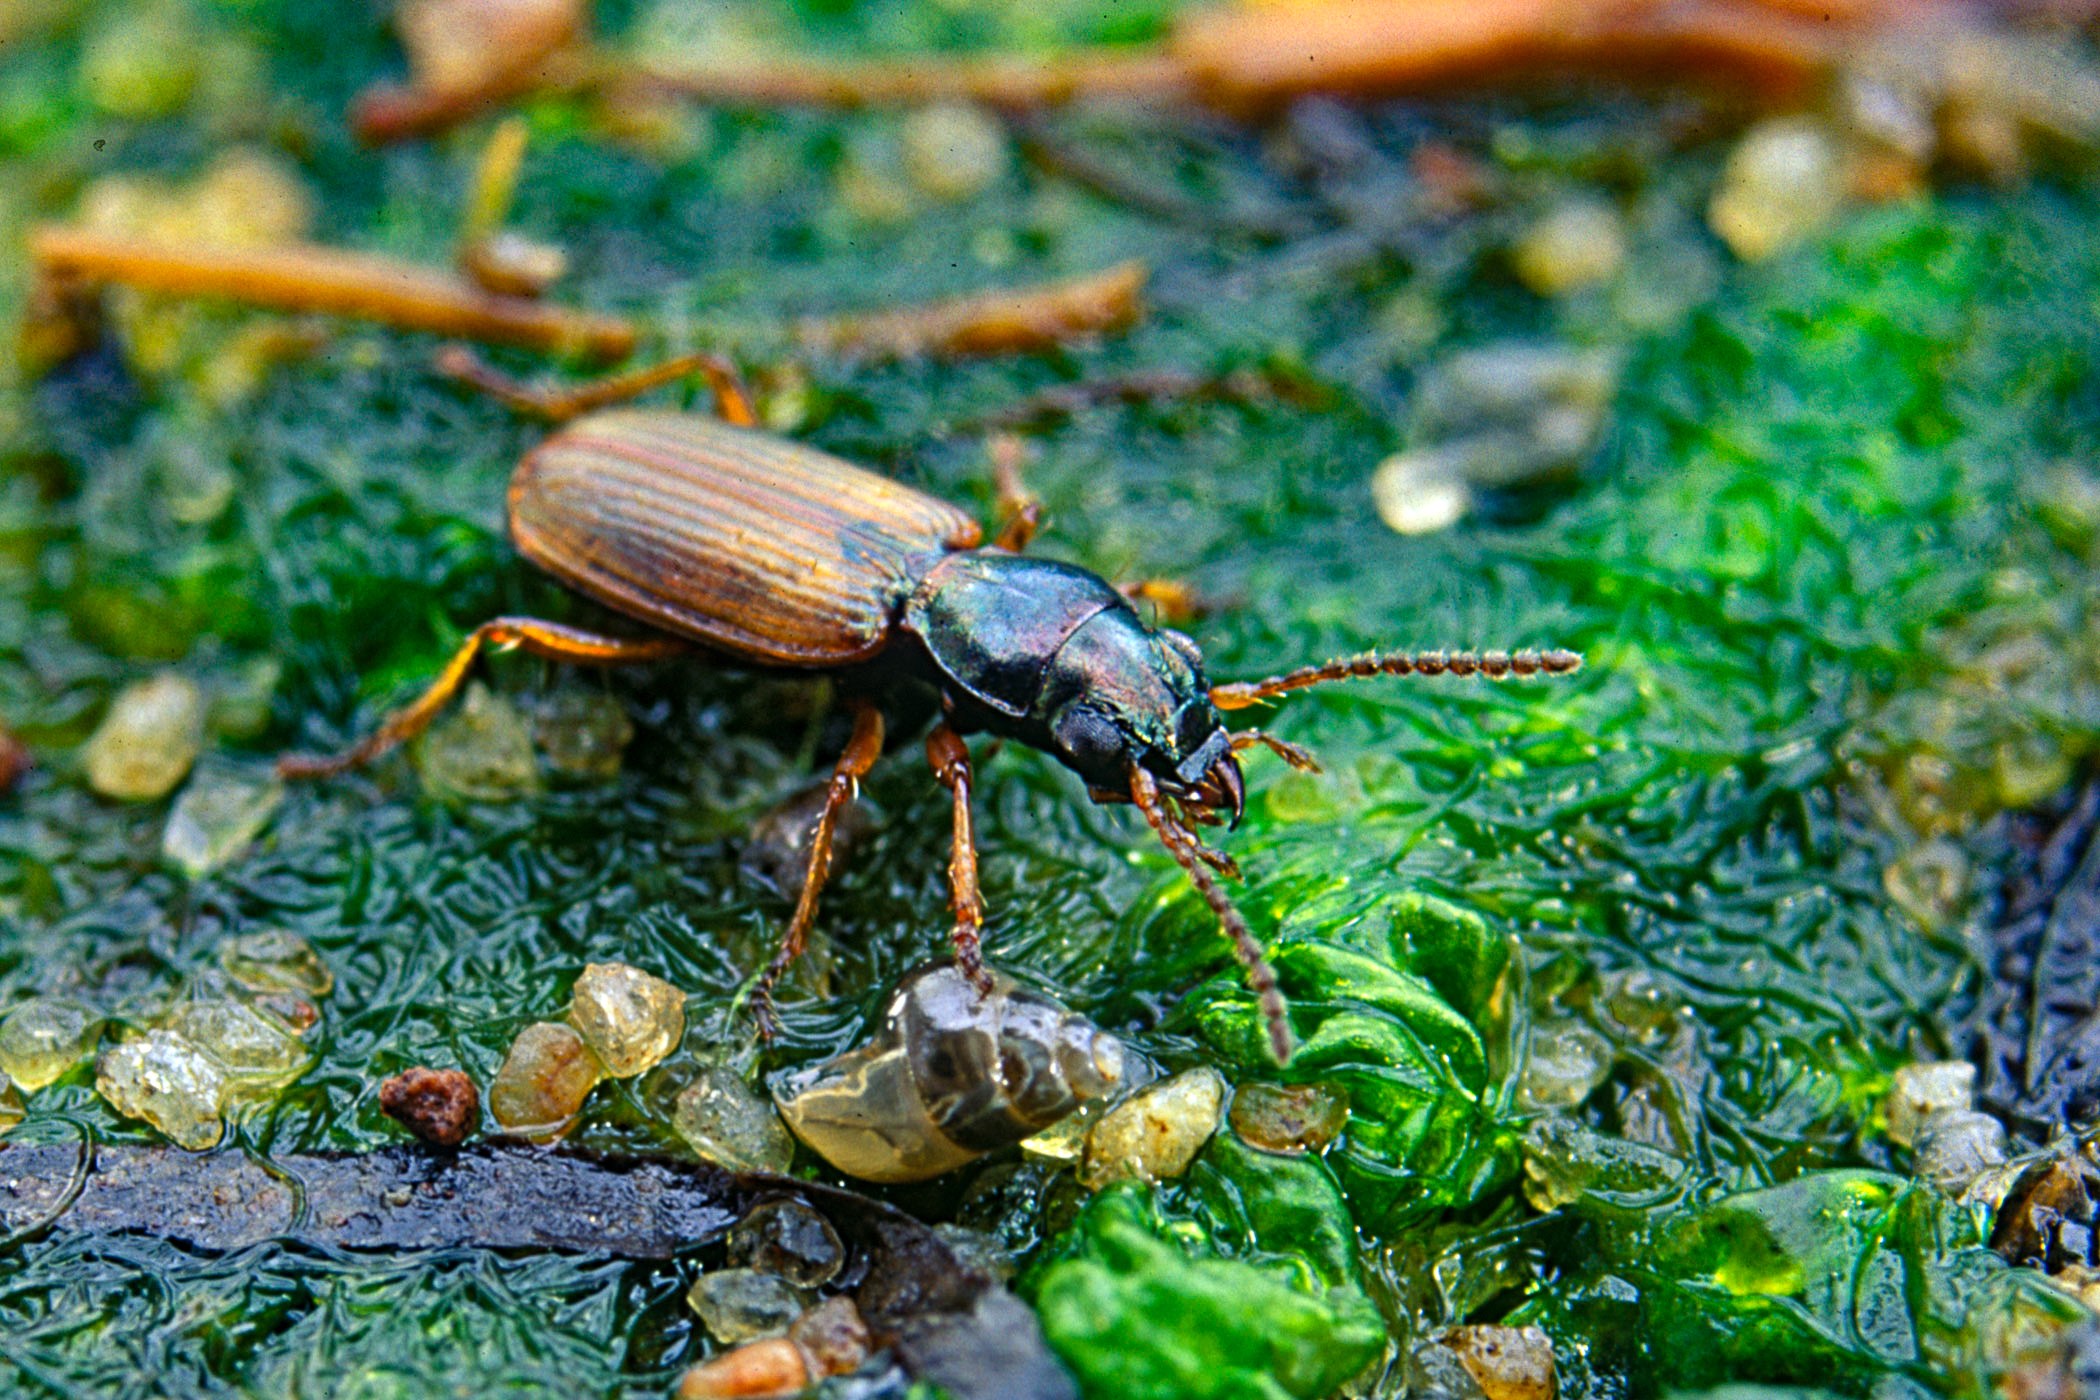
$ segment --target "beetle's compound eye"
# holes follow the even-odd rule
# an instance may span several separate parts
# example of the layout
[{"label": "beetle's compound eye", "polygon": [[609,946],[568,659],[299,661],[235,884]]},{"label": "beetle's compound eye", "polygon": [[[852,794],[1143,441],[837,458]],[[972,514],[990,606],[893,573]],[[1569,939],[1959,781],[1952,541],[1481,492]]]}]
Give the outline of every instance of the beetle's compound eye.
[{"label": "beetle's compound eye", "polygon": [[1062,710],[1053,725],[1053,734],[1062,757],[1078,774],[1099,785],[1113,783],[1123,770],[1126,742],[1121,729],[1108,715],[1090,707],[1073,705]]}]

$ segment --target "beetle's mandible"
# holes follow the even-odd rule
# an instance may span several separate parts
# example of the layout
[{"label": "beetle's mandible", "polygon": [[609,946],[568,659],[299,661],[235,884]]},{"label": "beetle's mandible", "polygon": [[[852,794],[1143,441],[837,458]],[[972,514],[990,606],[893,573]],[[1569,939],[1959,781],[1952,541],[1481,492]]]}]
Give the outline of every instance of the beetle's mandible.
[{"label": "beetle's mandible", "polygon": [[1096,802],[1133,802],[1219,918],[1259,999],[1279,1063],[1292,1049],[1283,1000],[1257,941],[1216,878],[1235,869],[1196,829],[1239,819],[1245,802],[1239,751],[1263,743],[1297,766],[1312,766],[1304,752],[1255,731],[1229,731],[1221,713],[1326,681],[1386,674],[1475,674],[1495,679],[1572,672],[1581,662],[1573,652],[1368,654],[1246,683],[1210,684],[1198,646],[1182,633],[1151,626],[1116,588],[1087,570],[1022,554],[1036,519],[1023,511],[987,546],[978,523],[959,509],[825,453],[759,432],[733,373],[709,365],[723,417],[628,410],[595,412],[559,431],[524,457],[510,482],[507,517],[519,553],[579,592],[650,627],[652,636],[625,639],[527,618],[500,618],[479,626],[424,694],[356,746],[334,757],[287,756],[278,766],[287,777],[323,777],[366,762],[422,731],[460,688],[481,649],[515,647],[558,660],[599,665],[654,661],[697,649],[742,666],[836,673],[853,699],[854,731],[833,771],[796,907],[755,999],[762,1029],[771,1030],[770,986],[803,949],[829,869],[833,823],[883,748],[884,725],[874,698],[900,682],[931,685],[943,711],[925,743],[937,779],[952,792],[953,842],[949,871],[958,964],[982,985],[982,909],[971,820],[972,766],[962,735],[986,732],[1048,752],[1078,774]]}]

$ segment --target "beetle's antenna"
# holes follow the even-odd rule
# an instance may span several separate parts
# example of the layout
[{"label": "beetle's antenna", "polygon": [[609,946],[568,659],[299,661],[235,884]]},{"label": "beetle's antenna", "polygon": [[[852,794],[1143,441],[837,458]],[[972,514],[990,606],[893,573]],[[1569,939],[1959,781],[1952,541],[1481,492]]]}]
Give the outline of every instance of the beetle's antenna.
[{"label": "beetle's antenna", "polygon": [[1260,681],[1228,683],[1212,687],[1209,698],[1221,710],[1241,709],[1283,693],[1335,681],[1386,675],[1477,675],[1493,680],[1569,674],[1582,667],[1582,655],[1567,649],[1540,651],[1433,651],[1387,654],[1373,652],[1298,669]]},{"label": "beetle's antenna", "polygon": [[1245,969],[1248,985],[1255,993],[1269,1032],[1271,1050],[1279,1066],[1288,1064],[1295,1049],[1286,1014],[1286,1005],[1277,985],[1276,976],[1246,922],[1191,843],[1166,810],[1153,777],[1142,766],[1131,765],[1131,798],[1207,903],[1234,944],[1235,953]]}]

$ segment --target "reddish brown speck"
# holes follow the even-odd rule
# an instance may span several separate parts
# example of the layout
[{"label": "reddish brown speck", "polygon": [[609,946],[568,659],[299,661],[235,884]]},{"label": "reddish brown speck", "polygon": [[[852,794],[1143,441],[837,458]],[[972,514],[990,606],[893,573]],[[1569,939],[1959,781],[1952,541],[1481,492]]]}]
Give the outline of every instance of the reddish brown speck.
[{"label": "reddish brown speck", "polygon": [[460,1146],[479,1119],[479,1095],[473,1083],[461,1070],[435,1070],[417,1066],[385,1081],[380,1087],[379,1100],[382,1110],[424,1141],[447,1148]]}]

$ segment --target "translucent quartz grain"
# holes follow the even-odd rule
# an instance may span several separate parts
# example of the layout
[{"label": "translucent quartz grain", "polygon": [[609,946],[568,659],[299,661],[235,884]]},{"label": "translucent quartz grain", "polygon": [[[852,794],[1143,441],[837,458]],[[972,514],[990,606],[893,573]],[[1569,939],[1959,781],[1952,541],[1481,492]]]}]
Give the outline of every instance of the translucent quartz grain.
[{"label": "translucent quartz grain", "polygon": [[1229,1116],[1234,1130],[1247,1144],[1271,1152],[1295,1154],[1321,1150],[1339,1134],[1347,1122],[1349,1107],[1347,1096],[1335,1085],[1317,1083],[1300,1085],[1247,1084],[1236,1089]]},{"label": "translucent quartz grain", "polygon": [[783,1334],[802,1314],[806,1306],[804,1294],[779,1276],[749,1268],[728,1268],[706,1272],[693,1284],[686,1297],[689,1304],[718,1342],[732,1345],[757,1338]]},{"label": "translucent quartz grain", "polygon": [[120,1115],[144,1120],[184,1148],[201,1151],[216,1145],[224,1130],[218,1111],[227,1085],[218,1064],[200,1048],[169,1029],[157,1029],[140,1038],[111,1047],[102,1054],[97,1065],[96,1089]]},{"label": "translucent quartz grain", "polygon": [[845,1248],[836,1231],[820,1213],[800,1201],[785,1199],[762,1202],[731,1228],[725,1243],[730,1263],[780,1277],[797,1288],[817,1289],[837,1275],[845,1262]]},{"label": "translucent quartz grain", "polygon": [[288,1026],[265,1013],[238,1001],[222,999],[201,999],[180,1004],[170,1013],[165,1026],[216,1061],[223,1073],[224,1085],[221,1110],[234,1100],[259,1097],[280,1090],[298,1077],[310,1063],[307,1050]]},{"label": "translucent quartz grain", "polygon": [[630,1078],[656,1065],[677,1047],[683,1036],[685,994],[671,983],[623,963],[594,963],[586,966],[573,990],[568,1022],[591,1048],[610,1078]]},{"label": "translucent quartz grain", "polygon": [[80,1004],[61,997],[34,997],[9,1010],[0,1020],[0,1072],[25,1091],[37,1091],[64,1075],[92,1051],[100,1036],[101,1021],[95,1012]]},{"label": "translucent quartz grain", "polygon": [[176,673],[167,672],[124,688],[113,700],[105,717],[84,746],[83,763],[90,786],[102,796],[128,801],[153,801],[172,791],[190,771],[203,747],[207,704],[197,684]]},{"label": "translucent quartz grain", "polygon": [[280,782],[212,770],[209,766],[196,774],[175,801],[162,832],[162,855],[194,880],[222,866],[246,849],[261,832],[282,802],[286,791]]},{"label": "translucent quartz grain", "polygon": [[559,691],[539,708],[533,727],[534,741],[551,768],[574,777],[604,780],[618,775],[625,750],[633,738],[634,727],[623,706],[613,697],[601,692],[575,689]]},{"label": "translucent quartz grain", "polygon": [[569,1025],[543,1022],[528,1025],[514,1041],[505,1060],[488,1088],[487,1109],[490,1116],[506,1133],[540,1143],[556,1141],[571,1129],[586,1097],[604,1075],[604,1068],[579,1034]]},{"label": "translucent quartz grain", "polygon": [[782,1172],[792,1163],[794,1140],[771,1103],[755,1094],[734,1071],[724,1066],[707,1066],[678,1096],[672,1120],[675,1129],[701,1159],[730,1170]]},{"label": "translucent quartz grain", "polygon": [[421,778],[431,791],[444,798],[469,802],[507,802],[537,792],[541,783],[529,725],[516,706],[478,682],[470,685],[462,702],[415,743],[412,757]]},{"label": "translucent quartz grain", "polygon": [[1916,1062],[1896,1070],[1883,1107],[1890,1139],[1900,1146],[1911,1147],[1928,1121],[1938,1114],[1971,1110],[1975,1096],[1976,1068],[1967,1061]]},{"label": "translucent quartz grain", "polygon": [[264,930],[230,937],[218,944],[219,961],[229,976],[240,985],[254,991],[285,990],[323,998],[332,991],[335,976],[310,943],[298,935],[282,930]]},{"label": "translucent quartz grain", "polygon": [[1158,1181],[1180,1176],[1218,1127],[1223,1104],[1224,1080],[1208,1067],[1193,1069],[1145,1088],[1111,1109],[1092,1129],[1080,1180],[1092,1190],[1122,1179]]}]

